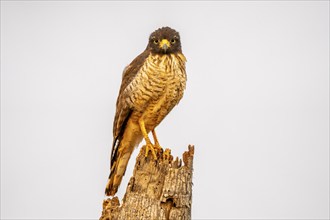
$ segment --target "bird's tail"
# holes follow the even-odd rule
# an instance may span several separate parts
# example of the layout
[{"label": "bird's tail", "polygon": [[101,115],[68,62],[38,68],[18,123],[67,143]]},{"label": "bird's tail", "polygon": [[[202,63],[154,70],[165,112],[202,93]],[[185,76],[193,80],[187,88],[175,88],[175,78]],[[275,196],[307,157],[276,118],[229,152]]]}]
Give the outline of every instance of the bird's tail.
[{"label": "bird's tail", "polygon": [[118,146],[114,146],[116,150],[111,162],[111,168],[109,178],[106,186],[105,193],[108,196],[114,196],[117,191],[120,184],[125,173],[128,162],[133,151],[135,147],[136,146],[141,142],[142,138],[135,135],[126,135],[124,134],[123,138],[121,141],[117,141],[117,143],[113,143]]}]

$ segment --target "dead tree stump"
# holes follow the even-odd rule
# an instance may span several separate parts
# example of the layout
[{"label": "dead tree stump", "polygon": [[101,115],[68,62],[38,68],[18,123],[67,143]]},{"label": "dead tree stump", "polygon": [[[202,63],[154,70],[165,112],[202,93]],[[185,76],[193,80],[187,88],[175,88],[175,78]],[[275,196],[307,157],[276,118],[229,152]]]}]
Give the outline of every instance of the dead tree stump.
[{"label": "dead tree stump", "polygon": [[188,151],[184,152],[183,157],[184,166],[181,165],[181,159],[174,160],[169,151],[167,153],[161,153],[157,155],[158,159],[155,161],[150,153],[145,158],[145,147],[142,147],[137,158],[133,174],[129,181],[123,201],[121,206],[118,198],[107,199],[103,201],[103,210],[100,220],[112,220],[145,219],[162,219],[167,220],[171,219],[180,220],[178,219],[187,220],[191,219],[192,187],[193,162],[194,150],[194,146],[188,146]]}]

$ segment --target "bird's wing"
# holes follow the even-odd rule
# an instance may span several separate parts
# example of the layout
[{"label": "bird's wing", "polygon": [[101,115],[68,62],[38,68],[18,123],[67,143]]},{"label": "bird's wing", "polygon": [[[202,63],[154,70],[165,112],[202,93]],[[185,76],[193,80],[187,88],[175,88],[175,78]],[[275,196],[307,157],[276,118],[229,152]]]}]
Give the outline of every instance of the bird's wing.
[{"label": "bird's wing", "polygon": [[123,92],[126,88],[132,81],[135,77],[149,55],[151,53],[147,50],[146,50],[138,56],[124,69],[122,77],[122,81],[116,105],[116,112],[113,125],[113,135],[114,139],[112,148],[111,157],[111,165],[118,147],[117,141],[118,143],[121,139],[123,134],[128,120],[133,110],[126,101],[130,94]]}]

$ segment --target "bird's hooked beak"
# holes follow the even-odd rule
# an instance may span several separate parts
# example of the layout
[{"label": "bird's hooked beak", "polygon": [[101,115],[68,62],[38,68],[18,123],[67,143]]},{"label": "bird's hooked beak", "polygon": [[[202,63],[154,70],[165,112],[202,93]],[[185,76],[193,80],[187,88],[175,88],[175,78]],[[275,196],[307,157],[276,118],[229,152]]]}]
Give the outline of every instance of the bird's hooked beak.
[{"label": "bird's hooked beak", "polygon": [[161,49],[163,49],[166,53],[167,50],[170,46],[170,42],[166,39],[162,39],[162,40],[159,45]]}]

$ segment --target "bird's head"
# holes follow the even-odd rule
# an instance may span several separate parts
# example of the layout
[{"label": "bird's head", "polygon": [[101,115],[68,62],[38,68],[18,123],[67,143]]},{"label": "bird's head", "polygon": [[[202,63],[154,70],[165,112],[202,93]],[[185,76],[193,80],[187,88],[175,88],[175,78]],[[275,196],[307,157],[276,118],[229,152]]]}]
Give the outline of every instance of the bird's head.
[{"label": "bird's head", "polygon": [[151,50],[151,52],[158,54],[168,54],[181,52],[181,47],[180,36],[178,32],[173,29],[169,27],[163,27],[158,29],[152,33],[151,34],[149,38],[149,42],[147,48]]}]

